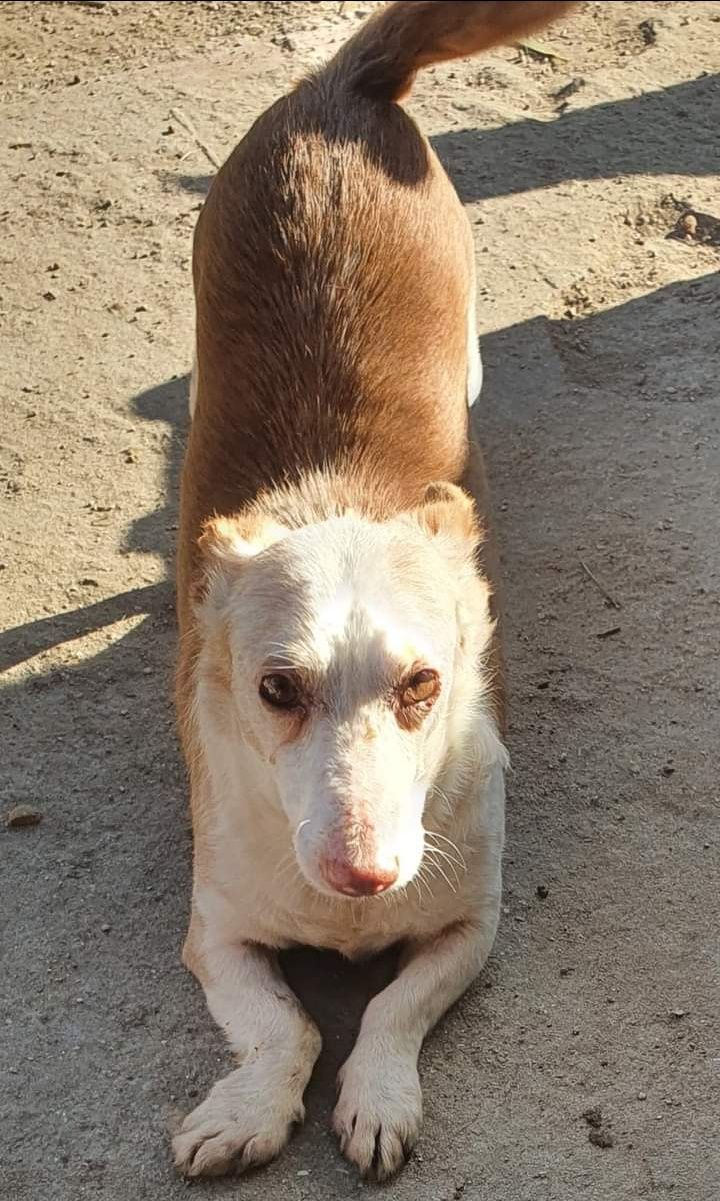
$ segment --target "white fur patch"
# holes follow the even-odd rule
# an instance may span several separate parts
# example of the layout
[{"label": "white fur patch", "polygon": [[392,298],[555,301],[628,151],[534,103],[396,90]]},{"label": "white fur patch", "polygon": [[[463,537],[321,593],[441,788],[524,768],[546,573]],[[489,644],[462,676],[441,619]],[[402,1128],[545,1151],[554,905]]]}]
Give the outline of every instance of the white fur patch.
[{"label": "white fur patch", "polygon": [[468,357],[467,401],[468,407],[472,407],[479,399],[483,380],[483,371],[478,339],[475,285],[473,281],[470,303],[468,309],[467,335]]}]

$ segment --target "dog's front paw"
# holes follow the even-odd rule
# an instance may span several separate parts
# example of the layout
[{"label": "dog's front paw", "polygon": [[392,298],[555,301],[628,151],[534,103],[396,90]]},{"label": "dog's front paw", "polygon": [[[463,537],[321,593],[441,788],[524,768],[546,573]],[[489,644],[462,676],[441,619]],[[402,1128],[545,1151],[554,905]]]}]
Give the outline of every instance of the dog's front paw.
[{"label": "dog's front paw", "polygon": [[179,1132],[172,1141],[176,1167],[185,1175],[191,1177],[223,1175],[233,1167],[242,1170],[267,1163],[276,1156],[289,1139],[294,1124],[302,1121],[304,1114],[302,1097],[292,1079],[268,1080],[257,1061],[238,1069],[214,1085],[207,1097],[185,1120]]},{"label": "dog's front paw", "polygon": [[422,1120],[422,1096],[416,1063],[413,1057],[376,1044],[364,1048],[359,1043],[339,1073],[340,1093],[333,1120],[334,1128],[339,1137],[343,1154],[360,1169],[362,1174],[384,1180],[399,1170],[407,1160],[418,1138]]}]

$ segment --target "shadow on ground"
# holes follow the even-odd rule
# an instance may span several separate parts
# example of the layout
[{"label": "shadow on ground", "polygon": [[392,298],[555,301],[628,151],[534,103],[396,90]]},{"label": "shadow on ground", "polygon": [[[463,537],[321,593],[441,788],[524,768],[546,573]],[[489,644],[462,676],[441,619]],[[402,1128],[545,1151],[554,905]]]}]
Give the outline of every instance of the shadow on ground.
[{"label": "shadow on ground", "polygon": [[[718,159],[716,130],[720,112],[720,75],[703,75],[697,79],[627,99],[593,105],[550,120],[522,120],[487,130],[473,128],[449,131],[430,139],[465,203],[537,189],[572,180],[586,180],[643,174],[702,176],[716,172]],[[213,176],[178,176],[176,186],[189,193],[203,195],[209,190]],[[680,130],[692,130],[692,137],[679,135],[673,143],[673,157],[668,157],[666,125],[675,121]]]},{"label": "shadow on ground", "polygon": [[[90,660],[6,689],[3,700],[4,759],[18,800],[40,801],[47,818],[39,829],[0,834],[1,848],[19,886],[6,900],[0,1010],[33,1027],[33,1070],[7,1074],[2,1106],[24,1111],[25,1158],[67,1175],[69,1195],[88,1195],[95,1183],[126,1180],[128,1147],[149,1167],[138,1197],[184,1196],[166,1161],[166,1129],[229,1064],[222,1043],[178,957],[188,905],[190,876],[183,775],[177,753],[168,691],[175,637],[170,581],[4,633],[1,650],[11,663],[131,613],[145,618],[128,635]],[[720,283],[713,274],[577,322],[531,321],[485,339],[486,385],[479,417],[498,500],[502,498],[501,541],[505,551],[516,774],[511,787],[509,877],[515,889],[528,895],[551,859],[563,877],[577,874],[599,829],[613,820],[588,802],[596,765],[588,732],[599,719],[622,735],[638,681],[623,681],[614,652],[594,637],[612,615],[587,581],[580,582],[572,548],[603,535],[630,556],[636,543],[644,552],[632,578],[623,580],[623,638],[648,638],[649,671],[661,670],[643,606],[647,590],[671,567],[710,578],[709,547],[654,546],[644,521],[664,500],[656,494],[665,454],[676,456],[675,494],[689,523],[700,496],[717,483],[709,455],[717,405],[715,390]],[[336,1068],[348,1051],[365,1001],[387,978],[390,962],[350,969],[331,956],[299,952],[286,958],[291,979],[324,1029],[327,1050],[310,1095],[309,1124],[274,1173],[302,1163],[303,1147],[327,1127]],[[186,379],[151,389],[131,402],[141,419],[167,422],[174,432],[167,468],[167,506],[129,529],[128,544],[173,558],[166,527],[175,524],[178,475],[185,429]],[[536,965],[522,926],[505,923],[486,983],[503,993],[503,977],[517,964],[530,978]],[[561,729],[563,746],[587,753],[561,808],[545,763]],[[117,1148],[108,1130],[85,1126],[86,1089],[104,1092],[114,1128],[124,1127],[126,1146]],[[477,1017],[480,994],[473,991],[431,1045],[451,1049],[467,1015]],[[592,437],[602,450],[595,477],[576,478],[573,448]],[[44,1166],[32,1180],[5,1165],[17,1201],[40,1195]],[[550,471],[562,495],[542,511],[533,503],[533,481]],[[710,671],[697,660],[684,668],[689,693]],[[615,707],[605,712],[607,694],[592,686],[610,673],[615,679]],[[549,642],[584,644],[589,646],[569,667],[567,650],[548,650]],[[558,537],[551,526],[559,505],[575,517]],[[553,596],[558,624],[549,627],[537,604]],[[558,602],[554,589],[582,595],[582,605]],[[341,1196],[355,1195],[352,1177],[337,1176]],[[606,784],[615,789],[619,766],[604,764]],[[645,427],[642,453],[632,445],[639,422]],[[50,1126],[36,1119],[40,1113],[63,1115]],[[682,658],[681,648],[664,648],[665,659]],[[323,1133],[329,1163],[336,1153]],[[537,692],[537,672],[550,684]],[[686,704],[706,704],[701,693]]]}]

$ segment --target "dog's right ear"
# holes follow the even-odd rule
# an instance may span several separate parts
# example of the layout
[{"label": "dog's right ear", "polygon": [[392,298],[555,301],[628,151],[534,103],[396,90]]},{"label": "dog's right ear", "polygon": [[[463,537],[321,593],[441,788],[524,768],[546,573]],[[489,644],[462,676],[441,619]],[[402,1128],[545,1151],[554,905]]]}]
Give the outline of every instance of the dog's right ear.
[{"label": "dog's right ear", "polygon": [[252,558],[283,538],[287,532],[285,528],[265,514],[253,512],[229,517],[215,516],[205,521],[198,543],[200,554],[200,570],[194,593],[194,603],[200,604],[207,599],[211,586],[221,580],[228,584],[238,577],[244,565]]},{"label": "dog's right ear", "polygon": [[214,517],[205,522],[199,541],[199,546],[204,560],[209,564],[237,565],[265,550],[285,536],[286,529],[265,514],[250,513],[229,517]]}]

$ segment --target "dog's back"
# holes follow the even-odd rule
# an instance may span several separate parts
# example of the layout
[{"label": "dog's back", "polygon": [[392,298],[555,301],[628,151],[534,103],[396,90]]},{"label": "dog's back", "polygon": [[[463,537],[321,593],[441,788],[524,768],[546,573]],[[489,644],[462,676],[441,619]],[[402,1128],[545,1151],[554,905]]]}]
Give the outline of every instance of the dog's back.
[{"label": "dog's back", "polygon": [[179,594],[182,619],[202,523],[210,514],[237,512],[270,487],[317,470],[338,470],[348,478],[363,476],[357,485],[370,512],[379,492],[383,515],[415,505],[429,479],[461,480],[467,453],[468,326],[474,340],[474,267],[470,229],[456,194],[424,136],[395,101],[409,89],[416,69],[430,62],[477,51],[549,19],[567,3],[410,3],[391,5],[360,30],[327,67],[280,100],[257,121],[217,176],[197,228],[194,263],[197,310],[197,406],[184,475]]},{"label": "dog's back", "polygon": [[333,74],[310,79],[260,118],[217,177],[198,226],[195,250],[195,278],[198,318],[197,403],[186,474],[193,482],[193,494],[184,493],[184,535],[193,541],[209,512],[236,512],[268,487],[319,469],[360,468],[367,484],[381,480],[400,507],[413,504],[427,479],[457,479],[462,469],[465,439],[465,333],[472,278],[472,251],[466,219],[451,185],[411,118],[394,103],[370,100],[348,88]]}]

